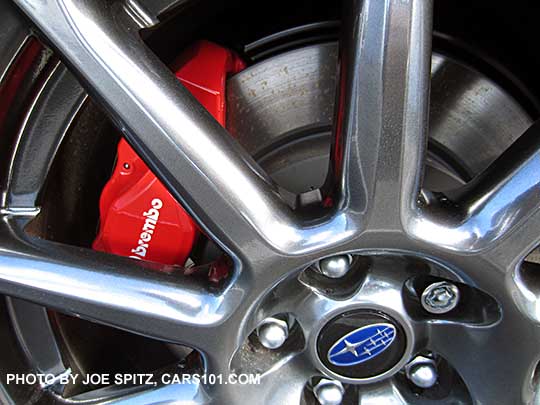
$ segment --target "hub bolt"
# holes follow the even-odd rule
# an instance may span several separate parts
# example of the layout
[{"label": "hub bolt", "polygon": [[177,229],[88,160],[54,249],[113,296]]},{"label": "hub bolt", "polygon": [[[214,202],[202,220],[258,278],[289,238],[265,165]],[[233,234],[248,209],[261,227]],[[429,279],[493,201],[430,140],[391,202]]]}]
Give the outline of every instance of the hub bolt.
[{"label": "hub bolt", "polygon": [[350,269],[351,265],[351,258],[347,255],[340,255],[323,259],[319,263],[319,268],[321,273],[327,277],[335,279],[343,277]]},{"label": "hub bolt", "polygon": [[430,358],[422,356],[417,356],[406,366],[405,370],[407,378],[417,387],[425,389],[433,387],[437,381],[438,377],[436,365],[435,361]]},{"label": "hub bolt", "polygon": [[340,381],[333,380],[322,378],[313,389],[313,392],[318,401],[322,405],[337,405],[341,404],[343,399],[344,393],[344,388]]},{"label": "hub bolt", "polygon": [[277,318],[269,317],[262,322],[257,329],[257,334],[260,342],[265,348],[273,350],[281,347],[288,337],[289,331],[288,325],[286,321]]},{"label": "hub bolt", "polygon": [[424,309],[429,312],[435,314],[444,314],[454,309],[458,304],[460,296],[459,290],[457,286],[447,281],[440,282],[437,282],[430,285],[423,291],[421,298],[421,303]]}]

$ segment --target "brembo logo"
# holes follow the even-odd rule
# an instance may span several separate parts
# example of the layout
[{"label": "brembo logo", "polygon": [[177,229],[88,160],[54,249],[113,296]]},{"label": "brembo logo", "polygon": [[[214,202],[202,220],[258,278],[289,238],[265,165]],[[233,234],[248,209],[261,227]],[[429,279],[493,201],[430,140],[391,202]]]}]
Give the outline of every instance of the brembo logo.
[{"label": "brembo logo", "polygon": [[163,207],[163,203],[161,199],[156,198],[151,201],[152,208],[147,211],[143,213],[145,220],[142,230],[139,236],[138,245],[136,248],[130,251],[134,254],[128,257],[140,260],[146,257],[159,217],[160,212],[159,210]]},{"label": "brembo logo", "polygon": [[328,360],[333,364],[339,366],[350,366],[362,363],[376,357],[388,348],[394,342],[396,335],[396,330],[395,326],[389,323],[377,323],[359,328],[347,334],[339,339],[328,351]]}]

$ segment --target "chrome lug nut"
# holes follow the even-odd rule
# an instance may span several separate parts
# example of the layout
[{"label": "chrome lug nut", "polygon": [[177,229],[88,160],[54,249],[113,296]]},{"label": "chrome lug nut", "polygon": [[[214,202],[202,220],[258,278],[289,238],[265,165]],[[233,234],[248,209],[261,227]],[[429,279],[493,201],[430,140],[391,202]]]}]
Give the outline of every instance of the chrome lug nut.
[{"label": "chrome lug nut", "polygon": [[350,269],[351,263],[351,258],[347,255],[340,255],[323,259],[319,263],[319,268],[321,273],[327,277],[332,278],[340,278],[344,276]]},{"label": "chrome lug nut", "polygon": [[257,334],[260,342],[265,348],[273,350],[281,347],[288,337],[289,331],[288,325],[286,321],[277,318],[269,317],[262,322],[257,329]]},{"label": "chrome lug nut", "polygon": [[338,405],[342,402],[344,394],[344,388],[340,381],[333,380],[322,378],[313,389],[313,392],[316,398],[321,405]]},{"label": "chrome lug nut", "polygon": [[406,366],[405,370],[407,378],[415,385],[420,388],[426,389],[434,386],[438,379],[438,375],[435,361],[430,358],[422,356],[417,356]]},{"label": "chrome lug nut", "polygon": [[459,290],[457,286],[447,281],[440,282],[437,282],[430,285],[423,291],[421,298],[421,303],[424,309],[429,312],[435,314],[444,314],[454,309],[458,304],[460,296]]}]

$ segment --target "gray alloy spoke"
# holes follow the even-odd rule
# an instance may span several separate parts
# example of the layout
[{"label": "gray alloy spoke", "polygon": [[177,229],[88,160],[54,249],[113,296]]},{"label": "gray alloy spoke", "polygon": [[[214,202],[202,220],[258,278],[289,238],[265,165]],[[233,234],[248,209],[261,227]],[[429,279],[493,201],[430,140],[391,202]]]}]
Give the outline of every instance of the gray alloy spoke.
[{"label": "gray alloy spoke", "polygon": [[494,261],[508,269],[513,269],[521,263],[530,252],[540,244],[540,123],[536,123],[527,131],[478,179],[472,183],[469,191],[470,199],[474,202],[474,197],[488,196],[478,210],[478,216],[488,218],[492,228],[492,235],[490,239],[496,241],[490,255]]},{"label": "gray alloy spoke", "polygon": [[317,373],[311,365],[309,360],[303,353],[292,355],[292,356],[277,364],[270,370],[261,376],[260,385],[247,385],[239,386],[237,390],[240,399],[243,390],[247,392],[251,391],[251,398],[257,397],[261,398],[261,403],[294,404],[301,403],[303,392],[311,377]]},{"label": "gray alloy spoke", "polygon": [[142,13],[147,16],[147,20],[152,23],[156,23],[168,15],[181,9],[187,7],[196,1],[193,0],[127,0],[125,3],[137,13]]},{"label": "gray alloy spoke", "polygon": [[384,404],[391,405],[407,405],[407,401],[401,396],[398,389],[392,380],[389,380],[372,386],[368,386],[365,390],[363,387],[359,390],[359,397],[358,404],[361,405]]},{"label": "gray alloy spoke", "polygon": [[540,274],[540,263],[525,261],[516,270],[513,274],[513,283],[508,283],[508,288],[517,306],[526,318],[528,318],[530,323],[536,327],[540,324],[540,313],[539,309],[540,299],[540,291],[538,282]]},{"label": "gray alloy spoke", "polygon": [[[540,123],[530,127],[515,143],[481,174],[455,193],[457,197],[450,197],[452,204],[436,202],[427,208],[411,228],[413,234],[417,237],[439,246],[459,251],[479,251],[495,245],[504,237],[511,238],[510,242],[502,240],[500,249],[511,263],[517,258],[523,258],[524,253],[523,249],[531,250],[538,241],[538,232],[534,225],[538,220],[538,211],[540,204]],[[527,225],[528,220],[532,226]]]},{"label": "gray alloy spoke", "polygon": [[118,405],[129,405],[176,404],[179,400],[183,403],[198,404],[200,405],[210,403],[209,399],[202,389],[201,385],[194,380],[188,380],[186,377],[186,382],[181,384],[171,384],[158,386],[154,388],[136,387],[125,387],[111,386],[81,394],[67,399],[57,397],[55,403],[62,404],[70,404],[75,405],[79,404],[90,405],[104,403]]},{"label": "gray alloy spoke", "polygon": [[336,114],[335,139],[332,155],[333,159],[330,172],[330,182],[334,178],[339,207],[347,208],[362,215],[368,227],[376,229],[402,229],[403,215],[412,210],[417,201],[423,168],[425,146],[427,141],[427,121],[430,77],[432,13],[432,1],[418,0],[405,1],[385,0],[355,0],[347,10],[340,50],[340,78],[338,91],[339,95]]},{"label": "gray alloy spoke", "polygon": [[[540,354],[538,343],[540,337],[537,328],[532,327],[528,320],[520,319],[521,315],[513,311],[507,311],[502,322],[494,326],[487,327],[456,324],[438,324],[433,326],[430,338],[430,345],[433,351],[441,355],[458,373],[465,383],[474,403],[485,404],[498,403],[507,404],[530,403],[532,392],[531,378]],[[494,381],[501,382],[493,385]]]},{"label": "gray alloy spoke", "polygon": [[[5,206],[20,208],[31,208],[36,206],[38,194],[42,189],[57,151],[61,143],[71,126],[73,119],[81,109],[87,99],[87,95],[73,76],[62,63],[57,62],[34,101],[32,111],[25,119],[19,134],[16,151],[12,156],[8,178],[8,183],[5,188],[6,192],[5,201]],[[73,105],[73,114],[61,119],[51,118],[61,116],[59,112],[66,105]],[[51,102],[51,100],[61,100],[61,102]],[[48,119],[43,119],[44,115]]]},{"label": "gray alloy spoke", "polygon": [[507,271],[513,271],[522,264],[523,260],[536,248],[540,245],[540,210],[536,210],[528,216],[522,220],[520,224],[507,231],[505,235],[495,242],[490,250],[485,254],[492,263]]},{"label": "gray alloy spoke", "polygon": [[190,382],[183,384],[172,384],[159,387],[154,389],[146,390],[136,393],[124,396],[106,403],[118,405],[149,405],[153,404],[157,405],[166,404],[177,404],[180,398],[182,402],[188,403],[199,404],[212,403],[201,388],[200,384]]},{"label": "gray alloy spoke", "polygon": [[221,293],[211,292],[196,278],[184,275],[182,268],[142,262],[74,247],[29,238],[4,218],[0,225],[0,293],[20,298],[87,319],[163,340],[187,345],[204,350],[216,343],[211,341],[219,332],[219,327],[223,326],[239,304],[243,294],[230,288]]},{"label": "gray alloy spoke", "polygon": [[[264,403],[286,403],[295,404],[300,402],[304,388],[309,381],[311,377],[319,374],[305,350],[291,352],[284,356],[280,356],[278,351],[270,367],[262,373],[256,364],[249,363],[250,369],[237,369],[231,362],[236,352],[248,338],[248,334],[254,330],[261,316],[269,316],[280,312],[281,307],[272,305],[272,313],[266,313],[260,308],[257,311],[256,321],[247,316],[248,312],[252,310],[251,306],[255,304],[254,300],[258,297],[253,294],[246,297],[238,308],[228,321],[227,327],[220,330],[218,340],[214,347],[202,353],[206,374],[220,376],[224,382],[241,374],[250,378],[255,378],[260,374],[260,384],[203,384],[203,389],[215,404],[229,403],[233,404],[245,402],[246,398],[257,398],[257,402]],[[288,310],[294,306],[292,295],[282,299],[289,303]],[[262,307],[270,303],[264,301],[257,306]]]},{"label": "gray alloy spoke", "polygon": [[2,46],[0,46],[0,82],[4,82],[9,72],[9,67],[14,61],[14,59],[21,49],[19,48],[22,43],[24,48],[26,41],[30,36],[30,29],[24,25],[20,23],[18,16],[17,9],[9,2],[2,2],[0,5],[0,14],[3,19],[3,28],[8,30],[6,32],[14,31],[15,35],[13,39],[9,41],[3,41]]},{"label": "gray alloy spoke", "polygon": [[[212,399],[212,403],[219,404],[235,404],[244,403],[247,398],[252,399],[257,398],[257,403],[266,404],[297,404],[301,403],[303,392],[311,377],[318,374],[311,364],[309,359],[302,353],[295,353],[278,361],[271,369],[260,375],[260,384],[218,384],[205,388]],[[256,372],[252,371],[245,374],[255,376]]]},{"label": "gray alloy spoke", "polygon": [[26,301],[9,297],[5,297],[12,327],[21,343],[24,353],[26,353],[33,369],[40,373],[58,375],[66,371],[66,366],[53,330],[52,323],[46,308]]}]

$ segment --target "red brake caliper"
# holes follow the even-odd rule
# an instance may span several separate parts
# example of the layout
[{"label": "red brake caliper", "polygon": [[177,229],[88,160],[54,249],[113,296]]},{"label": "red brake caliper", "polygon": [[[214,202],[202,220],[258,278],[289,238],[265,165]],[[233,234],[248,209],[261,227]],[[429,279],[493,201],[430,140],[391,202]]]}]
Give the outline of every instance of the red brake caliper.
[{"label": "red brake caliper", "polygon": [[[169,264],[183,265],[190,253],[198,232],[192,219],[161,183],[123,138],[118,145],[118,158],[111,178],[102,192],[100,203],[100,230],[93,245],[94,249],[119,255]],[[225,125],[225,89],[227,75],[241,71],[245,66],[241,59],[231,51],[209,42],[200,41],[182,54],[173,67],[177,77],[183,84],[214,117],[221,125]]]}]

